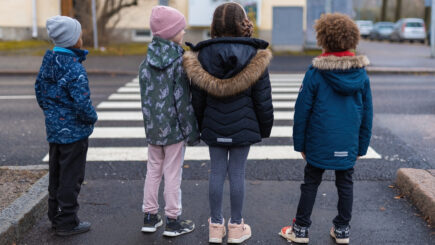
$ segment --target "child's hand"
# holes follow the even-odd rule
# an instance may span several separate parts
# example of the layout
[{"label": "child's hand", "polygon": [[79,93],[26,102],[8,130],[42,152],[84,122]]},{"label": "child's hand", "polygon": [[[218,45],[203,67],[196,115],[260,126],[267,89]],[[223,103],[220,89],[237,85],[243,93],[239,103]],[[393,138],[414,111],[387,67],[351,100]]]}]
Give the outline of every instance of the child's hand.
[{"label": "child's hand", "polygon": [[357,156],[356,160],[359,160],[361,156]]},{"label": "child's hand", "polygon": [[301,152],[301,154],[304,160],[306,160],[306,156],[304,152]]}]

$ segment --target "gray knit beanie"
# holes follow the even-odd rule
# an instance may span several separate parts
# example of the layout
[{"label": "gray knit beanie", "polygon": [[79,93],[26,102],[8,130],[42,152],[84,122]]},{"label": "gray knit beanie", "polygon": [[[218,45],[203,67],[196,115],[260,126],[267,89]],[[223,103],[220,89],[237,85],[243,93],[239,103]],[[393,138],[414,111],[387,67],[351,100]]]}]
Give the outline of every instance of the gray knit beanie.
[{"label": "gray knit beanie", "polygon": [[60,15],[49,18],[46,22],[47,33],[49,37],[53,42],[57,46],[66,48],[71,47],[75,45],[79,39],[81,34],[81,24],[75,19],[65,16],[58,16]]}]

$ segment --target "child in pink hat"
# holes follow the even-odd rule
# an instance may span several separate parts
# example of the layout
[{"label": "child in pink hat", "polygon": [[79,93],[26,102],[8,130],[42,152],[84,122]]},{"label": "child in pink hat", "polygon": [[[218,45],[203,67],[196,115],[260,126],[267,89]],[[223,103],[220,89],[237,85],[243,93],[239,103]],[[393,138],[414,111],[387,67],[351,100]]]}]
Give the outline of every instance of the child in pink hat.
[{"label": "child in pink hat", "polygon": [[176,9],[164,6],[157,6],[152,9],[150,24],[154,38],[148,47],[147,56],[140,66],[139,75],[143,115],[148,147],[148,153],[147,170],[144,187],[144,197],[143,202],[144,222],[141,232],[154,232],[164,223],[159,213],[158,196],[160,183],[164,175],[165,186],[164,190],[166,225],[163,235],[173,237],[193,231],[195,227],[193,221],[180,219],[182,209],[181,192],[182,168],[186,144],[193,145],[199,142],[199,133],[196,119],[190,98],[190,85],[182,66],[182,59],[184,51],[181,45],[185,31],[186,22],[184,16]]}]

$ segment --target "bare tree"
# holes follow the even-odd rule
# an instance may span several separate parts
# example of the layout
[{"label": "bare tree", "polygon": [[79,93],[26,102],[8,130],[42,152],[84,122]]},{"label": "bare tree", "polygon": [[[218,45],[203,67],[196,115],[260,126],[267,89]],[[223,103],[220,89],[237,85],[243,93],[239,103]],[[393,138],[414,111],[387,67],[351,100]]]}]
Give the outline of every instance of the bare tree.
[{"label": "bare tree", "polygon": [[[138,5],[138,0],[97,0],[97,17],[98,39],[101,44],[107,44],[109,41],[113,30],[121,19],[120,11],[126,8]],[[92,46],[92,34],[93,32],[92,23],[91,0],[80,0],[82,1],[74,0],[74,9],[75,17],[80,20],[82,24],[84,41],[85,45]],[[116,17],[112,22],[109,21]]]}]

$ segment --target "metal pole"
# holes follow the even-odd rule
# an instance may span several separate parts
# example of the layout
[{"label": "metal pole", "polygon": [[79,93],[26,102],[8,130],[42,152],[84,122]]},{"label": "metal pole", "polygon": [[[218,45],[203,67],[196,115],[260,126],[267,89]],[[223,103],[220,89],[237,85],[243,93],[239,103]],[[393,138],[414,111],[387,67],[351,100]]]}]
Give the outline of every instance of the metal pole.
[{"label": "metal pole", "polygon": [[32,9],[33,13],[32,20],[33,25],[32,26],[32,38],[37,38],[38,34],[37,19],[37,12],[36,8],[37,10],[36,0],[33,0],[32,3]]},{"label": "metal pole", "polygon": [[431,57],[434,58],[435,58],[435,0],[432,0],[431,9],[431,31],[430,35],[431,49]]},{"label": "metal pole", "polygon": [[97,24],[96,7],[96,0],[92,0],[92,13],[93,31],[94,49],[98,49],[98,35]]},{"label": "metal pole", "polygon": [[331,13],[332,11],[332,0],[326,0],[325,3],[325,13]]}]

